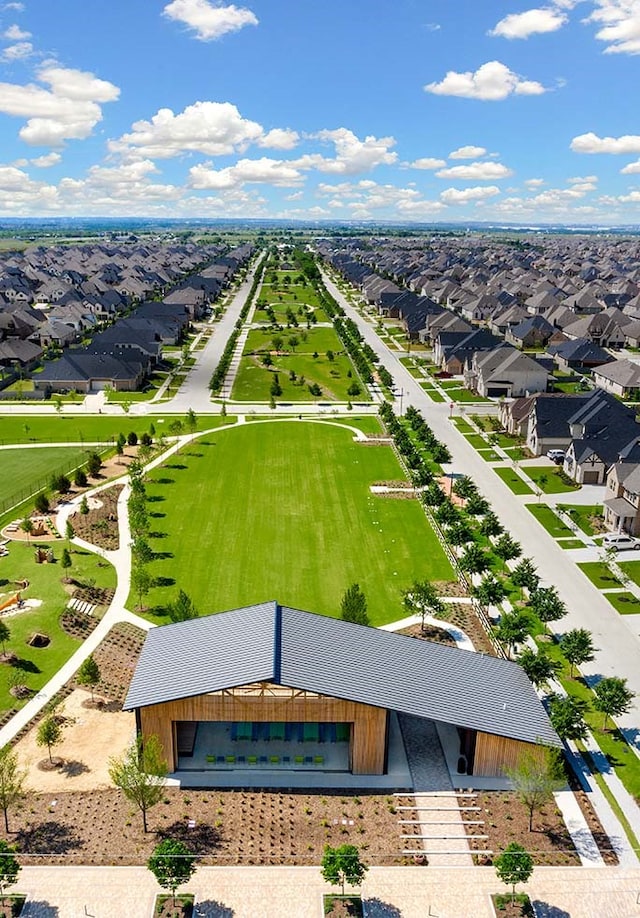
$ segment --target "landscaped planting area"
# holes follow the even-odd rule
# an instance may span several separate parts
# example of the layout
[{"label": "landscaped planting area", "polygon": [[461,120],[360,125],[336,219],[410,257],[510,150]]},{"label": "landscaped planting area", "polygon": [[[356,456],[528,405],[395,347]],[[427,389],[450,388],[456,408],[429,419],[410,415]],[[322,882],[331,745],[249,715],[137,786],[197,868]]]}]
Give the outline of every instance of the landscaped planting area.
[{"label": "landscaped planting area", "polygon": [[[371,494],[370,485],[405,478],[392,449],[386,445],[364,445],[353,442],[353,432],[346,427],[297,420],[246,425],[198,440],[151,474],[147,486],[152,513],[160,513],[149,540],[157,558],[148,567],[156,584],[143,602],[160,615],[181,587],[193,599],[201,615],[270,599],[326,615],[339,615],[341,596],[350,584],[357,581],[367,596],[372,625],[398,619],[403,613],[401,592],[417,577],[435,580],[454,580],[452,569],[417,500],[399,500]],[[134,608],[139,598],[131,594],[128,607]]]}]

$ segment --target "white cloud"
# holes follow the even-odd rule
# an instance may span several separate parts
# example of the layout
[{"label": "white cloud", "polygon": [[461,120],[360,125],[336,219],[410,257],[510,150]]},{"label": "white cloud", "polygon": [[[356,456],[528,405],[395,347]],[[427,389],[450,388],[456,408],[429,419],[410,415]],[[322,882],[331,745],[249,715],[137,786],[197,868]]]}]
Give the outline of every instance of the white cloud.
[{"label": "white cloud", "polygon": [[33,54],[33,46],[30,42],[25,41],[10,45],[3,49],[0,59],[4,62],[10,63],[28,58]]},{"label": "white cloud", "polygon": [[616,199],[623,203],[640,203],[640,190],[635,190],[626,195],[620,196]]},{"label": "white cloud", "polygon": [[423,157],[424,158],[419,158],[411,162],[406,163],[406,167],[422,170],[431,170],[440,168],[446,165],[446,161],[442,159]]},{"label": "white cloud", "polygon": [[497,180],[511,176],[514,172],[502,164],[491,161],[485,162],[475,162],[464,165],[460,165],[446,168],[436,172],[436,177],[441,178],[464,180]]},{"label": "white cloud", "polygon": [[465,145],[449,153],[449,159],[473,159],[487,154],[486,148],[472,145]]},{"label": "white cloud", "polygon": [[526,95],[539,95],[547,91],[539,82],[524,80],[499,61],[490,61],[480,66],[477,71],[458,72],[449,71],[441,82],[424,85],[425,91],[439,95],[454,96],[477,99],[485,101],[497,101],[502,100],[513,94]]},{"label": "white cloud", "polygon": [[289,201],[293,201],[302,199],[304,195],[303,191],[297,191],[285,196],[285,200]]},{"label": "white cloud", "polygon": [[209,164],[200,164],[191,168],[189,172],[189,187],[200,190],[225,189],[241,186],[247,183],[263,183],[275,186],[291,187],[302,183],[304,178],[300,171],[287,162],[264,157],[256,160],[241,159],[235,165],[218,170],[212,169]]},{"label": "white cloud", "polygon": [[296,131],[289,129],[284,129],[276,128],[269,131],[261,138],[257,142],[260,147],[285,150],[291,149],[295,147],[299,140],[299,136]]},{"label": "white cloud", "polygon": [[593,154],[631,154],[640,153],[640,135],[624,135],[617,138],[607,137],[600,138],[593,131],[573,138],[570,145],[571,150],[578,153]]},{"label": "white cloud", "polygon": [[597,8],[583,21],[587,23],[594,23],[600,27],[596,34],[597,39],[608,44],[603,53],[640,54],[640,4],[635,0],[594,0]]},{"label": "white cloud", "polygon": [[169,19],[183,23],[195,32],[195,37],[202,41],[210,41],[218,39],[228,33],[237,31],[248,25],[258,25],[258,19],[251,10],[233,5],[218,5],[205,0],[173,0],[164,7],[163,14]]},{"label": "white cloud", "polygon": [[640,174],[640,159],[636,161],[628,164],[620,170],[621,174]]},{"label": "white cloud", "polygon": [[12,24],[3,34],[4,38],[11,41],[21,41],[26,40],[32,37],[30,32],[22,30],[17,24]]},{"label": "white cloud", "polygon": [[24,11],[25,5],[21,2],[8,2],[3,5],[2,8],[3,11],[12,10],[19,12]]},{"label": "white cloud", "polygon": [[142,120],[134,123],[131,132],[108,144],[111,152],[132,153],[143,158],[170,158],[188,150],[210,156],[221,156],[244,150],[251,143],[265,137],[262,125],[242,117],[234,104],[198,101],[176,114],[169,108],[160,109],[149,121]]},{"label": "white cloud", "polygon": [[552,32],[561,28],[567,22],[567,16],[556,9],[550,8],[534,8],[521,13],[509,14],[497,23],[493,30],[489,31],[489,35],[495,37],[503,37],[509,39],[525,39],[532,35]]},{"label": "white cloud", "polygon": [[593,175],[583,176],[571,177],[567,179],[567,184],[572,185],[597,184],[598,180],[598,177]]},{"label": "white cloud", "polygon": [[49,168],[59,163],[62,157],[58,152],[52,152],[51,153],[32,159],[31,164],[41,168]]},{"label": "white cloud", "polygon": [[40,182],[33,181],[27,173],[13,166],[0,165],[0,213],[8,215],[22,215],[26,213],[39,213],[55,211],[59,208],[58,190],[55,186]]},{"label": "white cloud", "polygon": [[38,71],[38,80],[50,86],[48,90],[34,84],[20,85],[0,82],[0,112],[17,117],[27,118],[27,122],[18,133],[21,139],[30,145],[60,146],[68,139],[83,139],[89,136],[96,124],[103,120],[100,104],[118,99],[120,90],[111,83],[97,78],[91,73],[77,70],[45,65]]},{"label": "white cloud", "polygon": [[524,181],[524,185],[529,188],[535,188],[544,185],[545,183],[544,179],[540,178],[532,178]]},{"label": "white cloud", "polygon": [[369,170],[383,164],[387,165],[395,163],[398,154],[389,150],[396,142],[393,137],[378,138],[370,135],[361,140],[351,131],[345,128],[340,128],[333,130],[322,130],[311,136],[311,138],[332,142],[335,147],[335,158],[331,159],[316,153],[304,155],[294,163],[300,169],[315,169],[322,172],[350,175]]},{"label": "white cloud", "polygon": [[480,201],[499,194],[501,189],[494,185],[492,186],[477,186],[466,189],[461,189],[451,188],[447,189],[440,194],[440,200],[447,204],[464,204],[473,201]]}]

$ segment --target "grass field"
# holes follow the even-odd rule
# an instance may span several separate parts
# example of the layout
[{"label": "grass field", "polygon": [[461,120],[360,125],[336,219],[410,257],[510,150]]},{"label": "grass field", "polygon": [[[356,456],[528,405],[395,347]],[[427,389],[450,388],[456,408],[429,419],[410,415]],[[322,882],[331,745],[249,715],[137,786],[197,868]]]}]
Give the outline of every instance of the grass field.
[{"label": "grass field", "polygon": [[533,494],[532,490],[518,474],[515,470],[507,467],[497,467],[495,470],[496,474],[501,478],[514,494],[522,495],[525,494]]},{"label": "grass field", "polygon": [[[352,432],[329,424],[279,422],[253,423],[200,440],[153,475],[148,487],[152,510],[166,515],[157,519],[159,537],[150,539],[153,549],[164,556],[149,565],[150,576],[164,580],[146,596],[145,603],[160,612],[182,587],[193,599],[202,615],[268,599],[329,615],[338,615],[340,600],[347,586],[357,581],[367,596],[372,624],[379,624],[403,617],[401,593],[415,579],[451,580],[454,574],[418,502],[377,497],[368,491],[372,482],[404,478],[391,447],[354,444]],[[135,596],[129,597],[130,608],[138,602]]]},{"label": "grass field", "polygon": [[53,472],[66,472],[86,462],[86,454],[78,447],[46,447],[30,449],[17,447],[13,449],[0,451],[0,479],[2,486],[0,493],[0,501],[3,506],[9,506],[8,502],[14,502],[25,496],[25,491],[32,492],[46,486]]},{"label": "grass field", "polygon": [[[13,667],[0,665],[0,710],[23,706],[8,694],[9,680],[14,669],[20,669],[24,672],[26,684],[35,692],[41,688],[79,646],[79,642],[65,633],[59,625],[59,616],[67,604],[69,598],[61,582],[62,570],[59,564],[36,564],[34,560],[34,545],[38,544],[37,538],[30,545],[23,542],[9,542],[9,555],[0,559],[0,593],[9,596],[16,592],[15,580],[27,578],[30,586],[22,592],[22,598],[43,600],[40,607],[23,611],[4,619],[12,634],[6,646],[18,656],[19,662]],[[98,556],[86,551],[74,549],[71,555],[72,565],[67,574],[81,582],[94,580],[97,587],[115,587],[115,569]],[[52,640],[47,648],[33,648],[26,643],[35,632],[46,634]],[[53,549],[58,562],[65,542],[45,543]]]},{"label": "grass field", "polygon": [[568,526],[559,519],[552,509],[543,504],[525,504],[526,508],[530,511],[553,538],[571,537],[572,533]]},{"label": "grass field", "polygon": [[[252,328],[249,332],[243,353],[246,355],[255,352],[262,352],[273,351],[272,339],[277,336],[282,339],[284,344],[284,350],[293,354],[306,354],[310,355],[315,352],[324,355],[327,350],[332,350],[335,354],[344,351],[344,347],[333,328],[323,327],[313,327],[309,330],[305,329],[285,329],[281,332],[268,328]],[[298,344],[294,352],[289,348],[288,341],[292,337],[297,337]]]},{"label": "grass field", "polygon": [[[148,431],[152,422],[158,436],[162,433],[169,436],[169,427],[176,418],[184,422],[184,416],[172,415],[147,417],[125,416],[113,417],[105,415],[61,415],[44,416],[3,416],[0,422],[0,445],[33,442],[52,443],[79,442],[97,442],[112,443],[122,431],[125,435],[134,430],[138,435]],[[216,416],[199,416],[197,430],[205,430],[220,425],[220,418]]]}]

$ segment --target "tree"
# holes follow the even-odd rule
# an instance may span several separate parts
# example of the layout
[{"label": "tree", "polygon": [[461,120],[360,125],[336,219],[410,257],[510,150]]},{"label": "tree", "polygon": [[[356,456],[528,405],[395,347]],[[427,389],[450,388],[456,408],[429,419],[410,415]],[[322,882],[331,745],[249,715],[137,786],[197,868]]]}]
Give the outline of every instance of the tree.
[{"label": "tree", "polygon": [[68,548],[64,547],[62,550],[60,563],[63,570],[68,570],[72,566],[72,562],[70,554]]},{"label": "tree", "polygon": [[89,512],[89,507],[86,495],[82,498],[79,509],[82,515],[87,515]]},{"label": "tree", "polygon": [[170,891],[172,896],[172,904],[175,908],[175,897],[178,886],[188,883],[196,869],[196,857],[185,844],[178,840],[166,838],[157,845],[147,863],[149,870],[153,873],[161,887]]},{"label": "tree", "polygon": [[58,718],[53,713],[49,713],[41,722],[38,727],[36,737],[36,742],[38,746],[48,746],[49,761],[53,764],[52,753],[52,748],[60,743],[62,739],[62,728]]},{"label": "tree", "polygon": [[548,700],[550,721],[554,729],[560,738],[566,740],[576,740],[585,738],[588,728],[583,716],[587,706],[586,702],[571,695],[565,696],[553,693]]},{"label": "tree", "polygon": [[281,396],[283,391],[281,385],[279,381],[279,374],[275,373],[272,379],[270,389],[270,395],[275,398]]},{"label": "tree", "polygon": [[154,556],[153,550],[147,541],[141,536],[137,536],[131,544],[131,550],[134,561],[140,564],[148,564],[153,560]]},{"label": "tree", "polygon": [[138,437],[136,431],[130,431],[127,437],[127,444],[132,447],[137,445],[138,441]]},{"label": "tree", "polygon": [[15,847],[11,846],[4,840],[0,840],[0,899],[4,908],[5,906],[5,896],[7,888],[15,883],[19,874],[21,869],[20,865],[14,855],[16,850]]},{"label": "tree", "polygon": [[2,652],[6,657],[6,643],[10,638],[11,634],[10,630],[8,626],[4,620],[0,619],[0,644],[2,647]]},{"label": "tree", "polygon": [[520,654],[517,661],[535,687],[540,688],[557,675],[561,666],[559,662],[552,660],[546,652],[542,649],[537,653],[529,647],[525,647]]},{"label": "tree", "polygon": [[506,597],[506,590],[502,582],[491,575],[485,575],[479,585],[473,588],[472,593],[483,606],[498,605]]},{"label": "tree", "polygon": [[358,583],[353,583],[345,592],[341,601],[341,616],[343,621],[347,621],[363,625],[369,625],[369,619],[367,615],[367,600]]},{"label": "tree", "polygon": [[530,558],[523,558],[514,568],[511,574],[511,579],[513,583],[521,589],[521,598],[525,587],[532,592],[538,587],[539,581],[535,565]]},{"label": "tree", "polygon": [[490,568],[490,560],[486,552],[477,545],[472,543],[466,550],[459,561],[459,565],[462,570],[472,574],[475,573],[482,573]]},{"label": "tree", "polygon": [[194,434],[197,428],[198,422],[197,417],[193,409],[189,408],[186,415],[186,424],[189,430],[192,435]]},{"label": "tree", "polygon": [[51,479],[50,486],[52,491],[56,491],[61,494],[65,494],[68,493],[71,487],[71,483],[68,477],[63,474],[54,474]]},{"label": "tree", "polygon": [[636,694],[628,688],[626,679],[619,677],[604,677],[594,686],[594,708],[604,714],[603,729],[606,729],[609,717],[617,717],[627,712],[631,706]]},{"label": "tree", "polygon": [[424,632],[425,617],[428,613],[434,617],[439,618],[443,616],[446,610],[446,606],[440,598],[436,589],[427,579],[423,581],[415,581],[410,588],[403,593],[403,602],[406,609],[412,614],[417,614],[421,616],[421,628]]},{"label": "tree", "polygon": [[151,588],[152,583],[152,579],[146,567],[142,564],[138,563],[133,566],[131,574],[131,587],[138,596],[138,608],[140,611],[143,607],[143,599],[148,593]]},{"label": "tree", "polygon": [[82,488],[87,486],[87,476],[84,470],[79,468],[75,470],[74,477],[74,483],[76,487],[80,487]]},{"label": "tree", "polygon": [[65,526],[65,537],[69,542],[73,539],[75,535],[75,531],[73,525],[68,519]]},{"label": "tree", "polygon": [[594,654],[596,649],[593,644],[591,633],[586,629],[577,628],[569,631],[564,634],[560,640],[560,646],[563,653],[571,665],[570,672],[570,676],[574,677],[574,668],[594,659]]},{"label": "tree", "polygon": [[512,905],[515,899],[515,886],[519,883],[526,883],[533,871],[533,859],[523,847],[515,842],[511,842],[494,860],[497,876],[503,882],[512,886]]},{"label": "tree", "polygon": [[463,499],[467,499],[477,493],[477,488],[473,480],[468,475],[463,475],[454,482],[452,489],[457,496]]},{"label": "tree", "polygon": [[27,536],[27,541],[30,542],[30,538],[33,531],[34,527],[33,521],[28,517],[21,521],[20,526],[21,530],[24,531]]},{"label": "tree", "polygon": [[341,885],[343,896],[345,891],[345,883],[352,885],[360,885],[369,869],[360,859],[360,855],[357,847],[348,843],[335,848],[326,844],[321,864],[323,879],[333,885]]},{"label": "tree", "polygon": [[76,675],[76,682],[80,685],[85,685],[89,686],[91,694],[91,700],[94,701],[94,688],[99,684],[101,677],[101,672],[98,664],[91,653],[82,663]]},{"label": "tree", "polygon": [[520,755],[516,767],[504,769],[516,794],[527,810],[529,818],[529,832],[532,831],[533,818],[534,812],[540,811],[545,804],[553,799],[553,793],[564,786],[566,782],[561,754],[559,750],[551,747],[538,746],[531,750]]},{"label": "tree", "polygon": [[46,492],[40,492],[36,497],[34,503],[35,511],[41,514],[45,514],[49,512],[50,506],[48,498]]},{"label": "tree", "polygon": [[97,452],[91,452],[87,459],[87,468],[90,476],[94,478],[97,477],[102,466],[102,460]]},{"label": "tree", "polygon": [[27,775],[27,771],[19,766],[17,755],[8,744],[0,749],[0,806],[3,810],[6,833],[9,834],[8,813],[8,808],[24,797],[24,785]]},{"label": "tree", "polygon": [[[469,525],[466,521],[458,519],[447,530],[446,538],[450,545],[455,546],[461,546],[473,541],[473,533]],[[443,507],[447,506],[445,503]]]},{"label": "tree", "polygon": [[516,609],[514,611],[502,614],[499,624],[496,630],[496,634],[499,640],[507,645],[509,660],[513,648],[524,641],[529,633],[531,626],[531,621],[529,616],[524,610]]},{"label": "tree", "polygon": [[179,622],[197,618],[199,617],[199,613],[192,600],[183,590],[180,590],[175,601],[169,604],[168,609],[169,616],[173,622]]},{"label": "tree", "polygon": [[121,758],[114,757],[109,760],[109,775],[115,786],[120,789],[128,800],[136,805],[141,812],[145,834],[148,830],[147,821],[147,812],[160,801],[164,794],[164,784],[168,771],[167,763],[163,756],[159,738],[154,734],[143,739],[139,734]]},{"label": "tree", "polygon": [[485,514],[480,526],[480,530],[484,535],[491,536],[497,536],[503,531],[503,527],[494,511],[490,511]]},{"label": "tree", "polygon": [[502,559],[504,568],[507,561],[517,558],[522,554],[522,546],[507,533],[499,537],[494,546],[494,551],[497,556]]},{"label": "tree", "polygon": [[485,498],[484,498],[478,493],[474,493],[466,500],[465,507],[466,512],[473,516],[485,515],[489,509],[489,505]]},{"label": "tree", "polygon": [[533,610],[543,622],[548,623],[562,618],[567,612],[566,605],[559,596],[554,586],[549,587],[538,587],[531,592],[530,599],[530,605]]}]

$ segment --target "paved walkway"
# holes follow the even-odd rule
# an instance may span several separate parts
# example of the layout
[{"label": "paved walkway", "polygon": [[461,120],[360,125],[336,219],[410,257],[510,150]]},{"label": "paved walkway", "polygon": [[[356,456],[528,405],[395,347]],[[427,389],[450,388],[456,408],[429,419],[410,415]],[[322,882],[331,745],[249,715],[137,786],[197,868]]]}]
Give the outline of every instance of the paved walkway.
[{"label": "paved walkway", "polygon": [[[497,878],[493,868],[371,867],[361,888],[369,918],[495,918],[489,895],[508,890]],[[29,918],[149,918],[158,886],[147,868],[24,867],[16,887],[28,894],[29,902],[22,916]],[[322,918],[321,894],[332,891],[315,867],[252,867],[200,868],[186,887],[197,896],[198,918]],[[539,918],[635,918],[639,915],[640,869],[600,868],[540,868],[536,869],[526,886]]]}]

